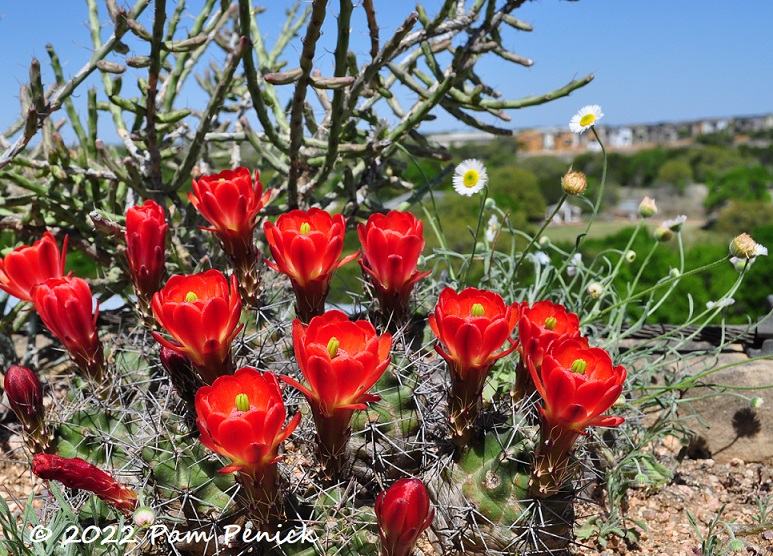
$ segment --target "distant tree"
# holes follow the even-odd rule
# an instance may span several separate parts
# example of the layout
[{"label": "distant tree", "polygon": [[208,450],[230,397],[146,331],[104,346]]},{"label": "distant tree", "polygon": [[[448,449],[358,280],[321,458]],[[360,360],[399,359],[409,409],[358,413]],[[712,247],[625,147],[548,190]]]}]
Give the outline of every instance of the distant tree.
[{"label": "distant tree", "polygon": [[522,213],[528,221],[537,221],[543,218],[546,206],[546,201],[540,190],[537,176],[531,171],[524,168],[508,166],[491,169],[489,173],[490,195],[503,210],[508,210],[512,213]]},{"label": "distant tree", "polygon": [[659,168],[656,180],[657,184],[665,184],[676,188],[680,194],[683,194],[687,185],[692,182],[693,173],[690,165],[686,159],[672,159],[667,161]]},{"label": "distant tree", "polygon": [[714,225],[713,229],[730,237],[734,236],[742,232],[769,225],[773,220],[773,204],[756,201],[732,200],[720,210],[719,215]]},{"label": "distant tree", "polygon": [[699,135],[695,140],[696,143],[709,146],[731,147],[734,143],[734,134],[728,130],[723,130],[718,132]]},{"label": "distant tree", "polygon": [[736,148],[731,148],[715,146],[708,146],[704,147],[696,147],[689,152],[689,160],[693,170],[693,177],[697,183],[705,183],[710,175],[718,175],[734,168],[751,164],[755,162],[753,158],[744,155]]},{"label": "distant tree", "polygon": [[560,184],[562,176],[566,173],[570,166],[565,160],[552,156],[533,156],[535,157],[522,158],[519,162],[519,166],[532,172],[536,175],[539,189],[546,202],[551,204],[557,202],[561,196],[563,192]]},{"label": "distant tree", "polygon": [[742,166],[731,169],[721,174],[709,176],[706,181],[708,192],[704,205],[709,212],[723,206],[730,201],[770,201],[770,196],[767,190],[773,178],[770,171],[763,165],[754,165],[748,167]]}]

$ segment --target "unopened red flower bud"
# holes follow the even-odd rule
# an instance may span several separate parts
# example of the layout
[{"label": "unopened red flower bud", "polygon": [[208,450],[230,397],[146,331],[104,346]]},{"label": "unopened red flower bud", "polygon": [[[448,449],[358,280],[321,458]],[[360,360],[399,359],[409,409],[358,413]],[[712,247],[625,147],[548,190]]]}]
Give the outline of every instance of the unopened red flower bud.
[{"label": "unopened red flower bud", "polygon": [[111,504],[126,515],[133,514],[137,504],[137,497],[135,492],[127,486],[116,481],[111,475],[80,458],[66,458],[56,455],[39,453],[34,456],[32,466],[33,473],[42,479],[59,481],[67,487],[72,488],[86,490],[93,493],[106,502]]},{"label": "unopened red flower bud", "polygon": [[587,190],[587,180],[585,174],[579,171],[573,171],[570,169],[561,179],[561,185],[564,192],[569,195],[581,195]]},{"label": "unopened red flower bud", "polygon": [[48,447],[48,437],[45,431],[45,416],[41,383],[35,373],[26,367],[12,365],[5,374],[4,387],[10,407],[23,425],[32,440],[30,446],[36,449]]},{"label": "unopened red flower bud", "polygon": [[379,494],[375,503],[375,510],[382,546],[381,556],[407,556],[412,553],[419,535],[430,526],[434,517],[434,510],[430,505],[429,497],[425,486],[419,479],[401,479],[396,482],[386,491]]}]

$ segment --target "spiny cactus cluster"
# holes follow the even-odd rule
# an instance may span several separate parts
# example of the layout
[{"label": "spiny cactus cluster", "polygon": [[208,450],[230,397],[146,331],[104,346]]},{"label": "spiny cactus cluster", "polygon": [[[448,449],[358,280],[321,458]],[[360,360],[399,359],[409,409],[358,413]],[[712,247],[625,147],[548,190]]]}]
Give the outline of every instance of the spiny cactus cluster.
[{"label": "spiny cactus cluster", "polygon": [[[2,261],[1,286],[9,292],[26,293],[36,312],[49,311],[44,322],[65,347],[76,370],[68,397],[37,417],[41,430],[54,430],[49,443],[30,441],[37,475],[91,491],[123,513],[154,511],[157,522],[179,531],[211,530],[214,544],[230,524],[272,533],[295,526],[312,530],[315,540],[298,546],[262,541],[261,549],[337,553],[409,553],[424,527],[432,527],[427,539],[441,554],[461,550],[473,553],[547,553],[566,548],[572,527],[572,446],[588,425],[618,426],[622,418],[601,416],[621,394],[625,370],[611,367],[610,356],[581,337],[578,317],[550,301],[506,303],[498,293],[474,288],[443,288],[417,267],[424,245],[422,223],[409,213],[389,212],[359,224],[363,277],[379,295],[361,298],[351,315],[324,306],[335,269],[361,255],[358,251],[341,259],[346,221],[318,209],[291,211],[264,225],[272,270],[260,271],[262,258],[256,248],[241,248],[242,258],[229,255],[234,270],[230,280],[216,269],[163,281],[167,226],[163,209],[150,201],[128,210],[124,235],[129,268],[137,293],[134,320],[124,306],[122,327],[98,338],[98,315],[62,269],[65,256],[48,237],[11,253]],[[208,192],[196,187],[191,200],[210,204],[206,216],[227,254],[234,244],[252,245],[259,209],[241,213],[231,208],[264,202],[270,197],[244,168],[202,178]],[[416,479],[422,504],[431,497],[434,514],[415,515],[416,523],[395,523],[404,495],[387,495],[373,507],[377,494],[407,478]],[[511,391],[483,402],[483,388],[494,364],[514,365],[515,349],[520,357]],[[110,484],[108,494],[66,471],[89,466],[112,470],[124,485]],[[76,338],[70,331],[75,318],[88,325]],[[258,279],[244,281],[240,267],[260,272]],[[237,551],[251,543],[222,538]],[[93,519],[112,519],[104,506]],[[104,354],[97,375],[94,354]],[[117,501],[114,491],[129,496]]]}]

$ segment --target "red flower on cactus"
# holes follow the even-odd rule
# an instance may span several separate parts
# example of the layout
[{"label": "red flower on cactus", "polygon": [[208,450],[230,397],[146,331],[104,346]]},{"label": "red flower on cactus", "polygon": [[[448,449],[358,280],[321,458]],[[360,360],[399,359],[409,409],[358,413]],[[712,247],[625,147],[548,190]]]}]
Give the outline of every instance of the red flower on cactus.
[{"label": "red flower on cactus", "polygon": [[379,337],[373,325],[366,321],[351,322],[343,312],[335,310],[313,318],[307,327],[297,318],[293,323],[293,340],[296,359],[308,386],[301,385],[298,381],[286,376],[279,377],[302,392],[311,407],[316,426],[320,457],[328,473],[337,474],[345,461],[345,449],[351,431],[350,422],[354,411],[365,409],[367,402],[379,401],[380,397],[367,392],[380,378],[390,363],[391,335],[386,333]]},{"label": "red flower on cactus", "polygon": [[279,461],[278,451],[281,444],[296,428],[302,415],[298,412],[285,427],[286,411],[276,375],[269,372],[261,373],[254,368],[246,367],[236,371],[233,376],[218,377],[211,386],[204,386],[198,390],[195,400],[198,427],[201,433],[200,441],[209,449],[230,459],[232,463],[221,470],[221,474],[244,470],[258,471]]},{"label": "red flower on cactus", "polygon": [[614,366],[608,353],[600,348],[589,348],[586,339],[566,339],[551,346],[542,363],[541,376],[537,372],[534,364],[529,365],[532,378],[538,391],[544,402],[544,408],[540,409],[546,421],[555,427],[581,432],[589,426],[617,426],[623,422],[623,418],[603,415],[620,396],[626,376],[626,370],[621,366]]},{"label": "red flower on cactus", "polygon": [[127,486],[116,481],[111,475],[80,458],[66,458],[56,455],[39,453],[34,456],[32,466],[33,473],[42,479],[59,481],[67,487],[72,488],[86,490],[93,493],[106,502],[111,504],[126,515],[130,515],[135,510],[137,503],[136,493]]},{"label": "red flower on cactus", "polygon": [[132,280],[138,295],[148,300],[160,287],[164,272],[167,224],[164,209],[152,200],[146,200],[142,206],[133,206],[126,211],[126,220],[125,239],[127,248],[126,253]]},{"label": "red flower on cactus", "polygon": [[517,401],[531,395],[535,390],[530,378],[527,361],[531,361],[539,373],[544,355],[553,343],[560,339],[580,337],[579,319],[577,315],[567,311],[563,305],[544,300],[535,303],[531,306],[526,302],[522,303],[520,309],[521,314],[518,325],[518,350],[521,356],[516,369],[516,379],[511,395]]},{"label": "red flower on cactus", "polygon": [[497,360],[511,353],[515,346],[499,351],[511,336],[515,328],[519,312],[517,304],[507,305],[498,293],[472,288],[468,288],[459,293],[450,288],[445,288],[440,295],[434,313],[429,315],[429,325],[440,342],[445,346],[445,351],[439,344],[434,348],[448,363],[453,373],[461,380],[483,381],[486,374]]},{"label": "red flower on cactus", "polygon": [[291,280],[296,295],[298,315],[305,323],[324,312],[324,304],[328,291],[333,272],[341,266],[357,258],[358,252],[338,260],[342,252],[346,224],[343,216],[339,214],[333,216],[322,210],[313,208],[308,211],[294,210],[280,216],[275,225],[268,221],[264,225],[264,232],[274,261],[265,261],[270,267],[288,276]]},{"label": "red flower on cactus", "polygon": [[375,510],[382,546],[382,556],[407,556],[411,554],[420,534],[430,526],[434,517],[434,508],[431,508],[426,486],[418,479],[399,479],[388,490],[379,494],[375,503]]},{"label": "red flower on cactus", "polygon": [[98,306],[92,310],[93,298],[89,285],[82,279],[70,276],[49,279],[33,288],[32,297],[35,308],[44,324],[64,345],[72,359],[85,374],[97,382],[101,381],[104,368],[103,348],[97,333],[96,323],[98,315]]},{"label": "red flower on cactus", "polygon": [[577,315],[567,311],[563,305],[544,300],[535,303],[530,307],[525,301],[521,306],[521,314],[518,327],[519,343],[519,350],[524,358],[529,356],[538,369],[542,363],[542,359],[552,343],[559,338],[576,338],[580,336],[579,319]]},{"label": "red flower on cactus", "polygon": [[309,386],[305,387],[290,377],[282,376],[282,380],[300,390],[320,415],[330,416],[337,410],[366,410],[366,402],[379,401],[379,396],[366,393],[379,379],[390,363],[391,335],[387,333],[379,337],[373,325],[364,320],[350,322],[344,312],[333,310],[312,319],[309,325],[305,327],[298,318],[293,323],[293,340],[296,358],[301,371]]},{"label": "red flower on cactus", "polygon": [[409,212],[391,211],[386,214],[377,213],[370,216],[366,224],[359,224],[358,233],[363,252],[363,258],[359,261],[363,270],[372,280],[383,311],[400,314],[404,311],[412,288],[417,281],[430,274],[430,271],[421,273],[415,269],[425,244],[423,236],[423,223]]},{"label": "red flower on cactus", "polygon": [[45,232],[43,237],[31,246],[21,246],[15,249],[0,260],[0,289],[17,298],[24,301],[32,301],[32,291],[35,286],[42,283],[51,278],[59,278],[64,276],[64,272],[67,243],[67,236],[64,240],[61,253],[51,232]]},{"label": "red flower on cactus", "polygon": [[239,258],[253,249],[253,239],[252,234],[257,222],[258,213],[269,201],[272,191],[268,189],[264,194],[262,184],[259,177],[259,172],[255,170],[254,179],[246,168],[240,167],[234,170],[226,170],[217,174],[205,176],[192,182],[193,191],[188,195],[191,203],[214,227],[202,229],[216,233],[221,240],[227,253],[233,258]]},{"label": "red flower on cactus", "polygon": [[449,402],[451,423],[454,427],[457,441],[461,443],[466,442],[469,431],[477,416],[477,406],[488,374],[496,361],[512,352],[516,346],[502,349],[507,340],[513,341],[511,336],[515,328],[519,312],[518,304],[507,305],[499,294],[474,288],[468,288],[459,293],[449,287],[441,292],[434,313],[429,315],[429,326],[444,348],[437,344],[434,349],[447,361],[452,383]]},{"label": "red flower on cactus", "polygon": [[230,281],[216,269],[188,276],[176,275],[170,278],[164,288],[153,296],[151,308],[158,322],[173,338],[174,342],[166,339],[157,332],[152,334],[163,346],[187,356],[199,371],[205,383],[211,384],[217,376],[230,373],[232,369],[230,350],[232,341],[244,325],[239,325],[242,303],[237,291],[236,278],[232,274]]},{"label": "red flower on cactus", "polygon": [[540,440],[535,453],[530,488],[531,495],[546,498],[558,493],[570,472],[570,453],[575,442],[588,426],[617,426],[623,422],[623,417],[603,415],[620,396],[627,371],[621,366],[614,367],[608,353],[601,348],[589,348],[586,338],[564,338],[552,343],[542,362],[541,373],[530,359],[526,359],[533,382],[545,405],[540,407]]}]

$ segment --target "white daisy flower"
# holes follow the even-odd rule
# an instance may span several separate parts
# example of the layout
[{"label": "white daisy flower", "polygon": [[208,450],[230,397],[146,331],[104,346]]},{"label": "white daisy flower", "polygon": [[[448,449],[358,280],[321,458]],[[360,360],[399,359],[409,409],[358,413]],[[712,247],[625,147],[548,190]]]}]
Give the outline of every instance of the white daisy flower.
[{"label": "white daisy flower", "polygon": [[464,196],[471,196],[481,191],[485,186],[488,180],[487,172],[483,163],[476,159],[468,159],[459,164],[456,168],[453,178],[453,185],[456,192]]},{"label": "white daisy flower", "polygon": [[545,252],[541,251],[535,251],[534,255],[537,261],[541,266],[545,266],[549,265],[551,261],[549,257]]},{"label": "white daisy flower", "polygon": [[571,131],[574,133],[580,134],[597,124],[595,123],[604,116],[599,105],[587,105],[580,110],[571,120],[569,126]]},{"label": "white daisy flower", "polygon": [[681,231],[683,225],[687,219],[686,215],[680,215],[673,219],[666,220],[662,223],[662,227],[670,230],[674,232],[678,232]]},{"label": "white daisy flower", "polygon": [[499,221],[496,215],[491,215],[491,216],[488,222],[485,234],[485,238],[488,243],[492,243],[495,239],[499,228]]}]

